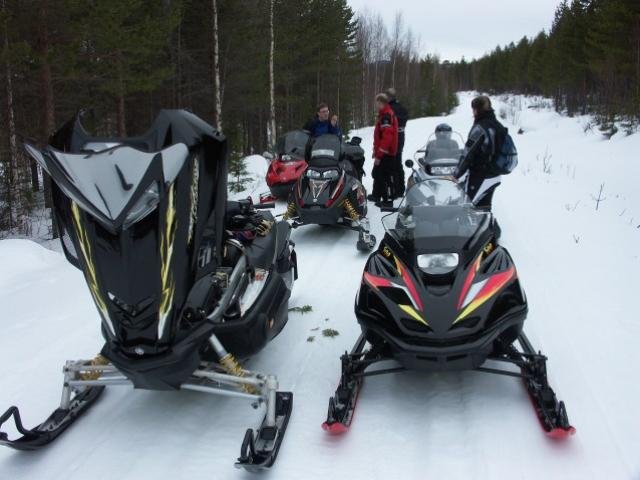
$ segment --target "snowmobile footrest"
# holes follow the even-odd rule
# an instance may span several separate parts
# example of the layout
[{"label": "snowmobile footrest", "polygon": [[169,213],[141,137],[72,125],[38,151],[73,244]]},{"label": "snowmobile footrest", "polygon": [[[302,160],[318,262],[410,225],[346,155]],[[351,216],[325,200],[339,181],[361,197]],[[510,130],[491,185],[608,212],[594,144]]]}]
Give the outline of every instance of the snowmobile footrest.
[{"label": "snowmobile footrest", "polygon": [[[19,450],[36,450],[52,442],[86,410],[93,404],[104,390],[104,386],[88,387],[72,399],[68,409],[58,408],[42,423],[33,429],[26,429],[22,423],[18,407],[11,406],[0,418],[0,444]],[[1,426],[11,418],[13,418],[16,429],[22,436],[13,440],[9,440],[8,434],[2,431]]]},{"label": "snowmobile footrest", "polygon": [[258,431],[254,433],[252,429],[247,430],[242,443],[240,456],[235,465],[238,468],[243,468],[250,471],[258,471],[271,467],[274,463],[276,459],[292,412],[293,396],[292,392],[276,392],[276,426],[265,425],[266,417]]}]

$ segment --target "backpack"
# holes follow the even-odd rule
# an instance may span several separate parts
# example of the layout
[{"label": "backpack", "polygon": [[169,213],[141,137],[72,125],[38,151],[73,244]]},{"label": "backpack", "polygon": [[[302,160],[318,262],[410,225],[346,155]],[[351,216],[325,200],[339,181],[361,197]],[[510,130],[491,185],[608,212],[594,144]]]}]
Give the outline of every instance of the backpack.
[{"label": "backpack", "polygon": [[511,173],[516,167],[518,163],[518,153],[514,142],[507,128],[497,123],[496,127],[495,152],[490,161],[489,169],[493,175],[506,175]]}]

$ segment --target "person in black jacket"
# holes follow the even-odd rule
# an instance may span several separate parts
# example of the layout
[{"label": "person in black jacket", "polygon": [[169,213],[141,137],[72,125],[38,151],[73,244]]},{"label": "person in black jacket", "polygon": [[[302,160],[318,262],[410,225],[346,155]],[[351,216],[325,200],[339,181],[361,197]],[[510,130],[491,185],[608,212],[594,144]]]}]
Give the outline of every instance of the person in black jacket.
[{"label": "person in black jacket", "polygon": [[480,208],[491,210],[494,191],[501,182],[501,177],[492,172],[492,164],[501,140],[506,129],[496,118],[490,99],[486,96],[479,96],[474,98],[471,105],[474,117],[474,123],[469,133],[461,161],[454,175],[457,180],[468,174],[464,184],[465,191],[473,203]]},{"label": "person in black jacket", "polygon": [[393,169],[394,173],[393,198],[403,198],[405,190],[405,175],[402,157],[405,140],[405,128],[408,120],[409,112],[396,98],[397,94],[395,88],[389,88],[386,92],[389,99],[389,104],[394,112],[398,122],[398,147]]}]

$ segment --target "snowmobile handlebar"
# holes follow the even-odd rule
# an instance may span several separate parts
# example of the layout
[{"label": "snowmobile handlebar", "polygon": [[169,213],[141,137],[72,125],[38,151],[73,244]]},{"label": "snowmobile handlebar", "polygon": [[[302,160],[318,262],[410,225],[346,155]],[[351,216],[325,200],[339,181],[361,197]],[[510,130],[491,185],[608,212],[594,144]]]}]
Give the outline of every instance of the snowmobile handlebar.
[{"label": "snowmobile handlebar", "polygon": [[271,209],[275,208],[275,202],[268,202],[266,203],[261,203],[253,204],[253,208],[257,210],[266,209]]},{"label": "snowmobile handlebar", "polygon": [[246,275],[247,263],[245,255],[241,256],[229,277],[227,286],[218,304],[211,313],[207,316],[207,320],[211,322],[216,323],[224,313],[235,295],[235,293],[240,282]]}]

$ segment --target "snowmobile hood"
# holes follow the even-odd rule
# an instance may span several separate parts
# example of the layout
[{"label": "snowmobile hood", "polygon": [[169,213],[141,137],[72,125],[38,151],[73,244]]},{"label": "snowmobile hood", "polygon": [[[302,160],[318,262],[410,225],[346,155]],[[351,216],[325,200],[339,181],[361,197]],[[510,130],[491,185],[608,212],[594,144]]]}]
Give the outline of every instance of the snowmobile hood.
[{"label": "snowmobile hood", "polygon": [[146,134],[139,137],[115,138],[90,137],[84,130],[77,116],[53,135],[50,145],[41,150],[29,144],[25,145],[27,151],[51,176],[55,220],[67,260],[82,271],[103,322],[103,334],[110,348],[136,357],[166,354],[178,338],[186,340],[197,333],[197,326],[178,329],[185,301],[195,282],[222,263],[226,205],[227,155],[225,138],[204,122],[187,112],[163,111]]},{"label": "snowmobile hood", "polygon": [[215,131],[213,127],[189,112],[178,110],[161,110],[147,133],[138,137],[115,138],[93,137],[84,129],[81,120],[83,113],[79,114],[52,135],[50,145],[41,151],[31,144],[25,144],[26,151],[46,170],[64,193],[85,211],[91,214],[112,233],[142,218],[153,210],[153,204],[157,204],[168,186],[174,181],[187,162],[190,150],[210,138],[220,142],[224,141],[224,137]]},{"label": "snowmobile hood", "polygon": [[[184,144],[173,145],[159,152],[145,152],[123,145],[116,145],[97,152],[91,151],[84,153],[65,153],[50,147],[41,152],[31,145],[25,144],[26,150],[52,177],[67,196],[72,199],[84,210],[90,213],[112,232],[141,218],[143,213],[149,213],[153,202],[157,203],[164,189],[158,186],[171,184],[185,165],[189,152]],[[94,141],[86,144],[87,148],[98,146]]]},{"label": "snowmobile hood", "polygon": [[49,144],[60,151],[75,153],[80,153],[88,149],[97,150],[102,150],[110,146],[125,145],[147,152],[156,152],[174,144],[182,143],[190,148],[202,143],[204,138],[208,136],[220,141],[224,141],[224,136],[197,116],[185,110],[161,110],[150,127],[145,134],[138,136],[119,138],[93,136],[87,132],[82,123],[82,119],[86,113],[83,109],[52,135]]}]

